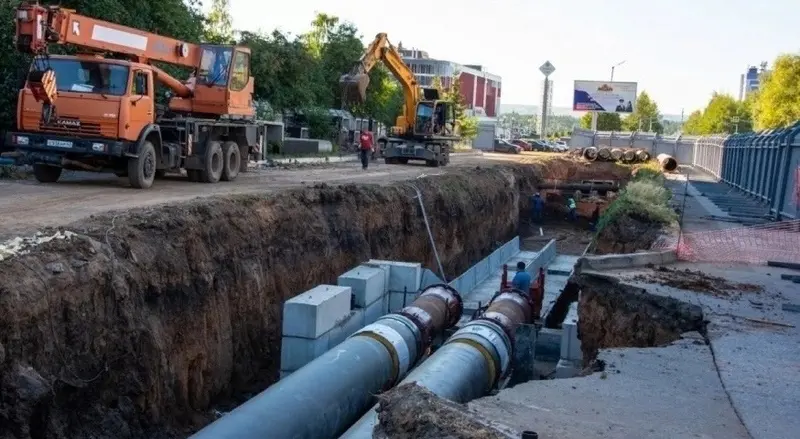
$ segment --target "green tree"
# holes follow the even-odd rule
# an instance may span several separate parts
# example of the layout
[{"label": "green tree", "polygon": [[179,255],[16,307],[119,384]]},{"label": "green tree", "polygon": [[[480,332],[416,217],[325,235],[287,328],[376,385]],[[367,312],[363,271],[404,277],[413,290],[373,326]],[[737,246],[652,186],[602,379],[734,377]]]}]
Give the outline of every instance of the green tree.
[{"label": "green tree", "polygon": [[635,110],[623,120],[623,129],[630,131],[641,131],[650,130],[651,126],[653,132],[659,133],[663,133],[663,127],[661,123],[661,115],[657,105],[644,90],[642,91],[637,98]]},{"label": "green tree", "polygon": [[460,72],[455,72],[451,78],[450,85],[444,92],[443,99],[448,102],[453,106],[459,135],[462,139],[469,141],[473,139],[477,136],[479,128],[478,118],[470,116],[466,113],[466,103],[460,91]]},{"label": "green tree", "polygon": [[702,135],[702,121],[703,113],[701,110],[697,110],[692,112],[684,123],[682,130],[684,134],[693,135]]},{"label": "green tree", "polygon": [[[311,23],[311,30],[300,37],[308,50],[313,56],[318,58],[322,56],[323,50],[336,33],[340,33],[340,18],[320,12],[316,12],[316,16]],[[348,26],[353,30],[356,29],[352,26]]]},{"label": "green tree", "polygon": [[[620,115],[617,113],[598,113],[597,129],[600,131],[622,131],[622,121]],[[579,122],[581,128],[587,129],[591,129],[592,113],[588,112],[582,116]]]},{"label": "green tree", "polygon": [[760,89],[753,106],[757,129],[771,129],[785,127],[800,119],[800,54],[780,55],[773,64],[773,69],[765,74]]},{"label": "green tree", "polygon": [[204,34],[203,32],[204,41],[215,44],[230,44],[234,41],[234,37],[229,0],[212,0],[211,4],[211,8],[205,19]]}]

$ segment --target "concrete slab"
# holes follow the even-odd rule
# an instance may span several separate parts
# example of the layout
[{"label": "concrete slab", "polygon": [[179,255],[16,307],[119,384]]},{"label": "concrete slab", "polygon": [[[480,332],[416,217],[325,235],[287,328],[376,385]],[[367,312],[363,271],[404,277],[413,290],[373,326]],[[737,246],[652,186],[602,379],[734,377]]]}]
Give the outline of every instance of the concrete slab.
[{"label": "concrete slab", "polygon": [[535,430],[541,439],[630,438],[665,439],[686,438],[714,438],[747,439],[748,435],[728,402],[724,391],[718,379],[710,349],[704,343],[696,344],[696,340],[686,339],[668,347],[644,349],[618,349],[603,351],[599,355],[608,365],[605,373],[596,373],[586,377],[528,382],[504,390],[493,396],[474,401],[469,406],[503,426],[516,431]]},{"label": "concrete slab", "polygon": [[638,269],[605,271],[604,274],[617,276],[627,283],[647,288],[650,293],[674,297],[701,306],[709,322],[708,329],[710,344],[714,352],[720,379],[728,393],[730,401],[754,439],[794,438],[800,429],[800,419],[797,415],[797,409],[800,405],[800,320],[800,314],[783,311],[782,303],[800,301],[800,290],[793,284],[780,279],[780,275],[790,273],[788,269],[760,266],[726,264],[678,263],[669,267],[678,270],[686,269],[703,271],[709,275],[723,278],[730,282],[759,284],[764,286],[764,291],[756,293],[735,293],[728,297],[694,292],[636,280],[640,275],[647,275],[648,269]]},{"label": "concrete slab", "polygon": [[368,325],[374,322],[379,318],[387,314],[387,301],[384,296],[378,300],[367,306],[364,310],[364,326]]},{"label": "concrete slab", "polygon": [[320,285],[288,300],[284,303],[283,318],[283,336],[316,339],[331,329],[342,319],[350,313],[351,288],[331,285]]},{"label": "concrete slab", "polygon": [[401,262],[397,261],[373,260],[369,260],[368,264],[378,265],[388,269],[389,273],[388,282],[386,285],[388,291],[406,292],[417,292],[420,286],[422,269],[420,263]]},{"label": "concrete slab", "polygon": [[554,373],[553,378],[558,379],[562,379],[573,378],[579,375],[582,369],[582,364],[580,361],[576,361],[567,359],[560,359],[556,365]]},{"label": "concrete slab", "polygon": [[567,316],[562,324],[562,335],[560,345],[560,359],[574,362],[578,362],[582,361],[581,343],[578,337],[577,325],[578,321],[577,303],[573,303],[570,307]]},{"label": "concrete slab", "polygon": [[580,257],[579,256],[563,255],[557,255],[555,259],[548,265],[546,274],[551,275],[560,275],[567,276],[571,275],[575,265]]},{"label": "concrete slab", "polygon": [[331,349],[341,343],[348,337],[366,325],[365,320],[365,309],[353,309],[347,316],[338,322],[336,326],[329,331],[328,349]]},{"label": "concrete slab", "polygon": [[561,341],[563,330],[561,329],[541,328],[538,334],[536,342],[536,361],[552,362],[556,362],[560,360]]},{"label": "concrete slab", "polygon": [[385,272],[383,269],[361,265],[339,276],[337,283],[341,286],[351,287],[352,291],[354,305],[362,308],[382,298],[386,290],[385,279]]},{"label": "concrete slab", "polygon": [[409,305],[415,300],[417,296],[416,292],[411,293],[395,292],[389,292],[386,296],[389,302],[388,312],[396,312]]},{"label": "concrete slab", "polygon": [[292,371],[298,370],[324,353],[329,349],[329,345],[330,333],[327,333],[316,339],[312,339],[286,336],[282,337],[281,350],[281,370]]}]

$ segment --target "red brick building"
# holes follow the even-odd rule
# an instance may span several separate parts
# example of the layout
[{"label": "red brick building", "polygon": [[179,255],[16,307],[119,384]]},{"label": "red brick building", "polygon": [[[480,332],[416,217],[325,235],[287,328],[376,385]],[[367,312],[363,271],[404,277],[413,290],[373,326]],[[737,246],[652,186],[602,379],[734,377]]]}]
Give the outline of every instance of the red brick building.
[{"label": "red brick building", "polygon": [[426,52],[414,49],[403,49],[401,43],[398,48],[403,56],[406,63],[412,69],[421,86],[431,86],[434,77],[441,77],[443,87],[449,87],[451,79],[458,71],[460,85],[460,91],[468,108],[473,110],[477,114],[481,114],[493,118],[499,114],[501,95],[502,81],[500,76],[488,72],[480,65],[463,65],[450,61],[431,59]]}]

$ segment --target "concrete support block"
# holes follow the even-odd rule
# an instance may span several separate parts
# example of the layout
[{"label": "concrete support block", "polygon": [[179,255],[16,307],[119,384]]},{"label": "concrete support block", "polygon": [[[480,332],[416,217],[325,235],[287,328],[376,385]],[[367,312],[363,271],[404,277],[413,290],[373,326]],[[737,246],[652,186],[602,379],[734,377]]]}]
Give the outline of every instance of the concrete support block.
[{"label": "concrete support block", "polygon": [[417,292],[420,287],[422,268],[420,263],[413,263],[393,261],[377,260],[370,260],[367,264],[374,265],[380,265],[389,269],[389,278],[386,286],[388,291],[398,291]]},{"label": "concrete support block", "polygon": [[563,360],[567,360],[575,362],[581,362],[582,360],[581,343],[578,337],[577,326],[578,319],[577,316],[577,304],[572,304],[565,320],[562,324],[563,333],[561,338],[560,357]]},{"label": "concrete support block", "polygon": [[339,276],[337,285],[351,288],[355,306],[363,308],[382,298],[386,290],[385,279],[385,274],[383,269],[361,265]]},{"label": "concrete support block", "polygon": [[285,302],[283,313],[283,336],[316,339],[330,330],[342,319],[350,313],[351,288],[347,287],[328,285],[320,285]]},{"label": "concrete support block", "polygon": [[329,333],[328,348],[329,350],[341,343],[348,337],[365,326],[365,310],[360,308],[353,310],[334,327]]},{"label": "concrete support block", "polygon": [[387,314],[387,300],[383,297],[378,300],[367,306],[364,310],[364,324],[365,326],[373,323],[381,317]]},{"label": "concrete support block", "polygon": [[387,297],[389,302],[388,312],[395,312],[400,310],[406,306],[410,305],[415,300],[417,296],[416,292],[410,293],[412,292],[407,293],[391,291],[389,292]]},{"label": "concrete support block", "polygon": [[324,353],[328,350],[329,346],[330,333],[327,333],[316,339],[312,339],[286,336],[282,337],[281,354],[281,370],[292,371],[299,369]]},{"label": "concrete support block", "polygon": [[285,371],[281,370],[280,373],[279,380],[281,380],[290,375],[294,371]]},{"label": "concrete support block", "polygon": [[560,360],[556,366],[554,378],[558,379],[567,378],[572,378],[577,376],[581,371],[581,366],[580,362],[574,362],[567,360]]},{"label": "concrete support block", "polygon": [[560,359],[561,342],[562,338],[563,330],[559,329],[543,328],[539,331],[536,341],[536,348],[535,352],[537,361],[550,361],[554,362]]}]

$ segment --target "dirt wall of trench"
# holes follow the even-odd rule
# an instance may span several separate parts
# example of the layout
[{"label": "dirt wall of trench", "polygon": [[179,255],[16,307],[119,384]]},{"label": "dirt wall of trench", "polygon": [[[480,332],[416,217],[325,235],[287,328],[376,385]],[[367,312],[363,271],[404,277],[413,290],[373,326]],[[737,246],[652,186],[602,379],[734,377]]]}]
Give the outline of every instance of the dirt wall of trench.
[{"label": "dirt wall of trench", "polygon": [[[0,262],[0,439],[81,438],[181,438],[210,421],[210,407],[260,391],[278,378],[282,301],[320,283],[335,283],[337,275],[370,258],[419,261],[429,268],[436,266],[414,190],[406,182],[387,186],[318,186],[266,196],[225,197],[93,218],[64,228],[78,234],[69,240],[57,240],[35,247],[30,253]],[[528,198],[541,178],[596,178],[609,171],[565,159],[545,165],[479,167],[413,181],[421,191],[445,272],[453,278],[517,233],[520,213],[528,210]]]}]

